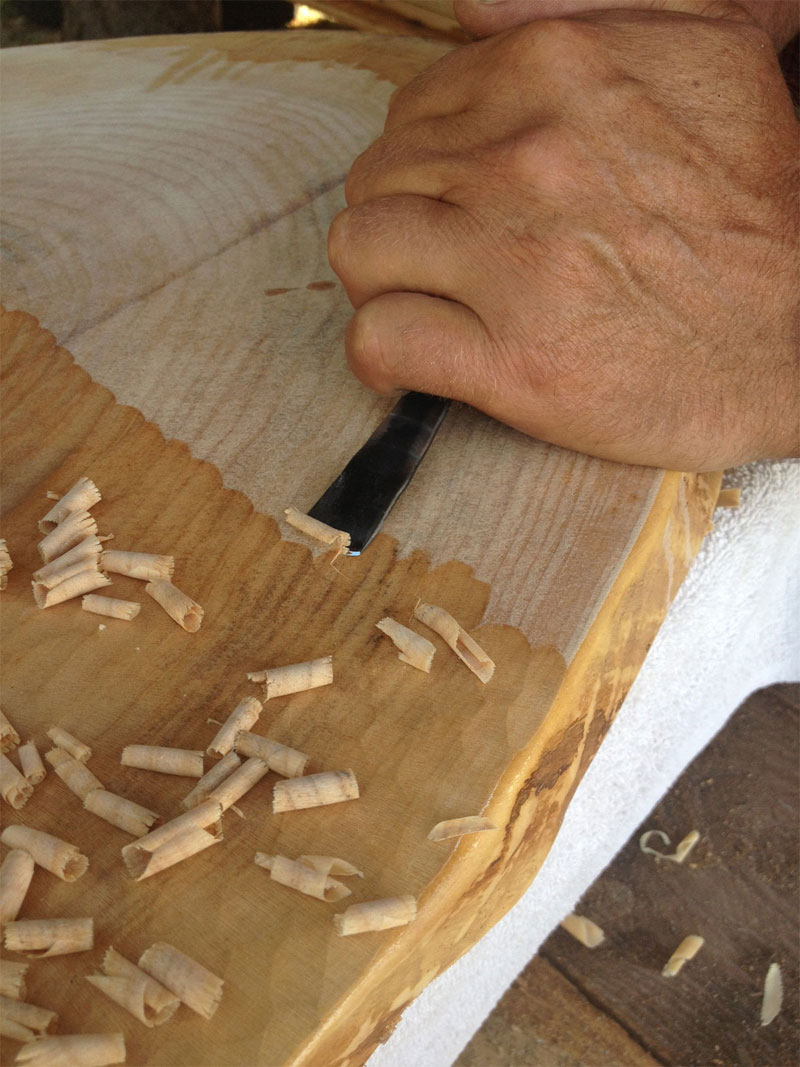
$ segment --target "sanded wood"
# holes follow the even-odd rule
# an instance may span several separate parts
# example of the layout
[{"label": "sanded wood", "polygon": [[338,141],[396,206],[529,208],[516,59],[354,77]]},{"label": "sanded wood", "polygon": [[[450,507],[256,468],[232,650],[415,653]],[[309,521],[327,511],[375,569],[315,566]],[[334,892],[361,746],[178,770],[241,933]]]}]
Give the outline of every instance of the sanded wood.
[{"label": "sanded wood", "polygon": [[[272,818],[268,778],[241,805],[248,819],[225,816],[225,841],[178,868],[134,887],[119,864],[124,835],[86,814],[51,776],[22,814],[26,823],[68,829],[92,858],[91,872],[77,888],[37,875],[28,913],[91,910],[99,922],[97,959],[63,957],[35,967],[32,989],[63,1012],[64,1027],[127,1029],[130,1064],[361,1063],[427,981],[463,952],[518,899],[542,862],[573,791],[616,712],[707,529],[720,480],[604,463],[535,442],[465,408],[455,408],[386,528],[362,558],[328,563],[277,523],[285,505],[310,506],[390,405],[351,379],[340,351],[349,306],[325,259],[325,237],[351,158],[378,134],[392,89],[443,51],[429,42],[310,32],[118,41],[12,51],[4,56],[4,301],[22,312],[2,316],[5,483],[2,528],[16,563],[3,598],[5,712],[36,737],[54,717],[95,747],[94,771],[110,787],[168,815],[178,807],[182,786],[118,767],[118,754],[127,742],[204,748],[222,718],[247,691],[246,670],[334,653],[335,686],[269,703],[261,727],[276,739],[311,752],[318,769],[354,769],[364,794],[359,802]],[[176,554],[175,582],[207,609],[201,632],[186,635],[150,602],[133,623],[100,623],[71,604],[40,613],[28,587],[46,489],[64,490],[83,473],[95,479],[105,496],[96,513],[117,547]],[[154,1034],[126,1024],[113,1005],[94,1003],[66,980],[93,970],[108,942],[134,957],[153,939],[171,940],[227,979],[223,1006],[212,1025],[185,1016]],[[330,907],[276,886],[251,862],[254,851],[340,853],[367,873],[352,899],[411,892],[420,898],[419,918],[402,930],[341,941],[333,932]],[[373,624],[387,613],[407,622],[417,596],[446,606],[483,643],[499,669],[485,688],[442,645],[430,677],[403,666]],[[424,836],[437,820],[481,811],[502,829],[459,844],[435,845]],[[136,599],[137,583],[119,578],[108,593]]]}]

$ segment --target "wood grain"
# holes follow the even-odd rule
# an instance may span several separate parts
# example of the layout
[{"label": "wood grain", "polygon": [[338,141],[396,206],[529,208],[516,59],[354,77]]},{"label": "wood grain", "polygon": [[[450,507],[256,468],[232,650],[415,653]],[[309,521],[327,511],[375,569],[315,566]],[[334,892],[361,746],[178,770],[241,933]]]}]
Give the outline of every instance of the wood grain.
[{"label": "wood grain", "polygon": [[[333,652],[337,683],[328,690],[269,702],[262,727],[278,740],[309,750],[320,768],[354,768],[364,795],[356,804],[271,818],[267,779],[242,804],[247,820],[226,816],[225,843],[138,887],[127,882],[117,855],[125,836],[92,818],[51,778],[24,812],[26,823],[65,826],[93,858],[83,904],[38,874],[30,907],[49,913],[90,904],[98,918],[98,942],[135,956],[153,939],[171,940],[226,978],[227,992],[212,1028],[186,1018],[152,1035],[129,1027],[129,1062],[175,1064],[360,1064],[426,982],[466,950],[521,895],[545,857],[572,792],[607,730],[703,537],[720,480],[604,463],[534,442],[464,407],[453,412],[385,530],[360,560],[316,557],[277,521],[287,503],[308,507],[388,407],[350,378],[339,352],[348,307],[325,262],[325,235],[351,157],[378,133],[390,91],[443,50],[429,43],[313,33],[233,35],[82,44],[11,52],[4,61],[4,299],[42,319],[56,340],[24,312],[2,316],[5,469],[3,529],[16,563],[3,602],[6,711],[26,733],[37,735],[54,718],[96,746],[95,772],[110,787],[168,815],[183,794],[179,785],[118,768],[118,752],[130,741],[201,748],[247,688],[244,671]],[[43,613],[34,608],[28,584],[46,489],[64,490],[82,473],[94,478],[105,494],[97,515],[120,547],[177,554],[176,583],[206,608],[201,632],[186,635],[150,603],[134,623],[106,626],[69,604]],[[341,853],[368,873],[358,897],[410,892],[420,897],[420,918],[404,930],[342,941],[333,935],[328,905],[295,899],[250,862],[255,851]],[[499,667],[485,688],[441,645],[431,678],[403,666],[373,624],[386,613],[407,621],[417,596],[444,606],[472,631]],[[68,1025],[125,1026],[114,1006],[90,1003],[79,979],[99,958],[34,967],[34,993],[52,991]],[[440,819],[482,811],[503,831],[447,847],[425,841],[427,830]],[[110,592],[135,599],[136,582],[118,578]]]}]

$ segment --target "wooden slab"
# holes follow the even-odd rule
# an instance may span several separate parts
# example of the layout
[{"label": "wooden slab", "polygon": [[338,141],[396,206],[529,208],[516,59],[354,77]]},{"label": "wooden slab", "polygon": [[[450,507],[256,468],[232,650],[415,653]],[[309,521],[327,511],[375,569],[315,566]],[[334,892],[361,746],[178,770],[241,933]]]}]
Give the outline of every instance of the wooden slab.
[{"label": "wooden slab", "polygon": [[[99,926],[95,953],[34,965],[32,993],[62,1012],[61,1029],[125,1028],[131,1064],[361,1063],[413,997],[508,909],[534,877],[557,830],[566,804],[621,702],[708,526],[719,480],[604,463],[540,444],[464,408],[452,412],[408,492],[367,554],[329,566],[277,523],[286,504],[311,505],[389,406],[350,378],[340,352],[348,305],[325,260],[325,237],[350,159],[378,133],[391,89],[442,52],[428,42],[312,33],[133,40],[12,50],[4,55],[4,302],[22,311],[2,316],[5,478],[2,529],[17,564],[3,599],[5,711],[35,738],[55,718],[94,745],[93,769],[108,786],[172,814],[186,786],[118,767],[119,750],[131,741],[203,748],[247,686],[244,671],[333,652],[336,686],[268,704],[260,729],[311,752],[319,767],[353,767],[364,792],[357,804],[272,818],[267,779],[242,804],[247,820],[225,817],[225,841],[181,868],[133,886],[118,861],[125,836],[86,814],[56,780],[48,780],[22,814],[26,823],[57,827],[92,855],[91,873],[75,887],[38,872],[25,914],[93,913]],[[135,623],[100,624],[71,604],[40,613],[28,585],[46,489],[63,490],[86,472],[105,493],[96,513],[119,547],[176,553],[176,582],[207,608],[202,631],[185,635],[149,602]],[[133,957],[156,938],[172,941],[226,978],[224,1003],[212,1025],[183,1015],[161,1031],[145,1031],[80,988],[110,942]],[[367,872],[352,899],[409,892],[420,898],[420,918],[405,930],[341,941],[333,934],[330,906],[294,897],[251,864],[254,850],[340,852]],[[387,612],[406,620],[418,595],[444,604],[474,633],[498,662],[496,678],[485,688],[441,645],[430,678],[402,665],[373,624]],[[481,810],[502,829],[453,847],[427,843],[427,828],[440,819]],[[110,592],[145,599],[132,581],[118,580]]]}]

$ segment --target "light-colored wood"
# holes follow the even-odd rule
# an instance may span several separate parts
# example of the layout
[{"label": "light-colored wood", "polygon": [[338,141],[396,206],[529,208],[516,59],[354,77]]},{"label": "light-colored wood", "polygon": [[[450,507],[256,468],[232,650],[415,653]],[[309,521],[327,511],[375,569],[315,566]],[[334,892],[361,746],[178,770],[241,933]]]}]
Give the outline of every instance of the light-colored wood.
[{"label": "light-colored wood", "polygon": [[[575,787],[610,724],[706,531],[720,480],[604,463],[534,442],[466,408],[453,409],[412,484],[364,556],[330,562],[279,523],[286,505],[309,507],[390,407],[351,379],[341,355],[348,303],[326,264],[325,239],[350,160],[379,133],[392,89],[443,52],[430,42],[311,32],[117,41],[13,50],[4,54],[4,301],[23,311],[1,315],[5,536],[16,564],[1,602],[5,657],[4,709],[26,736],[37,736],[58,712],[93,747],[92,768],[108,789],[170,817],[178,813],[186,782],[119,767],[119,750],[132,740],[204,751],[233,705],[258,689],[243,678],[254,665],[292,663],[334,653],[334,685],[269,701],[256,730],[311,755],[308,773],[352,767],[362,794],[357,802],[270,816],[272,773],[240,801],[245,819],[226,813],[221,844],[141,884],[130,882],[119,851],[131,838],[94,818],[53,774],[22,814],[35,827],[65,833],[92,858],[80,892],[51,878],[35,879],[21,915],[92,913],[100,951],[112,943],[131,960],[155,940],[166,940],[226,980],[213,1030],[191,1018],[156,1032],[129,1031],[129,1064],[361,1064],[411,999],[514,904],[541,865]],[[119,547],[176,556],[176,580],[205,606],[201,631],[185,633],[129,577],[115,576],[115,595],[143,601],[136,621],[104,630],[74,602],[40,613],[30,595],[30,574],[38,565],[36,521],[48,510],[46,491],[63,492],[85,474],[104,495],[93,511]],[[289,893],[266,893],[254,852],[345,855],[366,875],[353,890],[354,902],[413,894],[420,912],[407,928],[339,939],[324,905]],[[408,623],[418,597],[449,610],[498,665],[485,686],[442,646],[430,675],[409,671],[374,626],[386,614]],[[111,1030],[127,1024],[116,1007],[71,978],[95,970],[97,959],[55,959],[47,980],[31,971],[31,999],[47,988],[66,1029]],[[444,845],[426,841],[432,824],[467,813],[483,814],[501,829]],[[24,312],[38,315],[66,349]]]}]

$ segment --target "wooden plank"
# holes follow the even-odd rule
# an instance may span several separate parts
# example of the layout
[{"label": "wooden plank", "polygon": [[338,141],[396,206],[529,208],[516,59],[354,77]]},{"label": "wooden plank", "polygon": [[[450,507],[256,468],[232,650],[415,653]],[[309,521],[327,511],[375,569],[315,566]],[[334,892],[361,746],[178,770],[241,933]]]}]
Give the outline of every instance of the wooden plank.
[{"label": "wooden plank", "polygon": [[[244,670],[335,651],[338,684],[327,692],[270,704],[263,724],[330,767],[354,767],[365,797],[341,810],[267,820],[269,781],[244,806],[247,822],[226,821],[226,842],[179,870],[132,888],[119,865],[120,836],[72,805],[69,825],[96,860],[85,886],[103,942],[136,954],[149,938],[173,938],[225,977],[229,990],[212,1034],[188,1020],[154,1034],[131,1031],[129,1063],[355,1063],[363,1061],[410,999],[514,904],[542,862],[570,796],[612,719],[707,528],[720,480],[604,463],[541,445],[462,407],[451,417],[388,525],[366,554],[331,568],[277,523],[285,505],[310,505],[388,407],[350,378],[340,353],[348,306],[325,261],[325,236],[350,159],[378,132],[391,89],[443,51],[430,43],[312,32],[133,40],[17,51],[4,61],[4,209],[9,268],[1,279],[6,302],[39,316],[71,350],[58,349],[27,313],[4,315],[5,534],[18,561],[1,608],[9,646],[5,709],[24,731],[39,734],[55,713],[96,746],[99,777],[170,814],[179,788],[119,771],[116,755],[128,740],[205,747],[217,718],[241,696]],[[64,489],[83,472],[95,477],[106,495],[98,514],[122,546],[176,551],[176,581],[207,608],[202,631],[187,636],[149,603],[135,625],[103,631],[70,605],[40,614],[29,599],[35,529],[47,489]],[[333,933],[328,909],[271,885],[251,863],[253,851],[308,851],[311,836],[318,851],[346,851],[368,874],[357,895],[413,891],[422,901],[417,923],[396,933],[341,942]],[[411,677],[373,625],[385,613],[407,619],[417,595],[440,601],[473,630],[498,662],[497,678],[484,688],[441,646],[434,675]],[[87,960],[53,961],[65,1025],[119,1025],[119,1012],[73,995]],[[503,832],[442,849],[426,841],[427,828],[443,817],[484,810]],[[66,803],[59,782],[48,781],[24,819],[49,821]],[[31,904],[49,911],[68,904],[67,887],[39,879]]]},{"label": "wooden plank", "polygon": [[510,1064],[535,1064],[539,1067],[634,1067],[652,1067],[660,1061],[653,1058],[612,1019],[600,1011],[569,981],[544,959],[537,956],[508,990],[484,1024],[456,1061],[454,1067],[506,1067]]},{"label": "wooden plank", "polygon": [[[595,919],[606,931],[606,943],[589,952],[559,929],[541,951],[606,1014],[615,1019],[666,1063],[719,1065],[731,1063],[786,1064],[794,1062],[800,1028],[797,923],[800,866],[796,816],[800,794],[798,713],[770,689],[750,697],[723,731],[696,760],[639,830],[659,828],[676,839],[695,827],[704,835],[684,867],[654,859],[639,852],[638,831],[608,870],[587,893],[577,911]],[[768,1028],[759,1026],[759,1013],[765,972],[773,960],[782,966],[785,990],[784,1010]],[[659,969],[687,933],[698,933],[707,940],[703,950],[673,979],[662,979]]]}]

